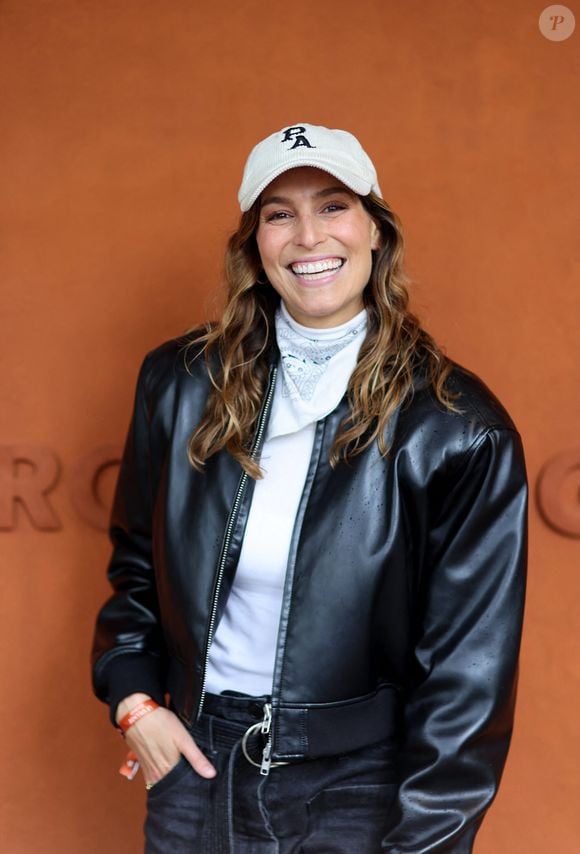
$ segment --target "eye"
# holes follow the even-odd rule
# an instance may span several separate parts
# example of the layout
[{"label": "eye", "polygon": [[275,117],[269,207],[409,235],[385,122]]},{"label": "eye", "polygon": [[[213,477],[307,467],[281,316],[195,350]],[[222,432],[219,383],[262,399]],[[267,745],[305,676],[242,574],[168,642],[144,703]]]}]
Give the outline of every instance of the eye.
[{"label": "eye", "polygon": [[347,209],[348,205],[343,202],[334,201],[326,204],[323,209],[323,212],[328,213],[334,213],[342,211]]},{"label": "eye", "polygon": [[271,222],[282,221],[286,219],[290,218],[291,215],[287,211],[275,210],[265,214],[265,221],[269,223]]}]

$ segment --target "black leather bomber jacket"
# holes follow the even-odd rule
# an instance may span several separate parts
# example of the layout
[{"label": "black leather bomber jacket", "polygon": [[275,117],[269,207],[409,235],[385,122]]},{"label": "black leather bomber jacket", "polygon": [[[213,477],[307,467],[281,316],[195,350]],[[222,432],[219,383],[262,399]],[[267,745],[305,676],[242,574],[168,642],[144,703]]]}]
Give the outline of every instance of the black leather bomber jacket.
[{"label": "black leather bomber jacket", "polygon": [[[380,738],[396,738],[399,744],[400,787],[382,849],[391,852],[469,852],[483,815],[496,792],[511,734],[525,582],[527,485],[520,438],[506,411],[478,378],[456,365],[447,386],[458,393],[459,415],[440,408],[429,389],[418,386],[411,401],[397,411],[389,426],[390,454],[382,459],[375,444],[351,462],[330,468],[328,451],[347,406],[346,400],[317,425],[312,456],[292,538],[281,616],[272,695],[272,759],[298,759],[352,750]],[[195,472],[186,458],[186,444],[204,409],[209,383],[203,357],[184,367],[183,342],[171,341],[149,354],[141,368],[132,420],[120,472],[110,531],[114,547],[108,575],[115,592],[99,613],[93,652],[95,692],[114,709],[121,697],[142,690],[162,702],[166,692],[184,723],[193,722],[203,703],[207,650],[233,580],[254,484],[226,452],[210,458],[203,473]],[[273,366],[255,441],[257,455],[265,431],[276,372]]]}]

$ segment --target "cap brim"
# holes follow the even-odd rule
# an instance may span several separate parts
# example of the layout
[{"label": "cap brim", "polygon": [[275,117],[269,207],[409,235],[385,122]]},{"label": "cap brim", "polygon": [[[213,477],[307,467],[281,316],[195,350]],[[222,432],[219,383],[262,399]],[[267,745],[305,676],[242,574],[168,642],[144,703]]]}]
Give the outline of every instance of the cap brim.
[{"label": "cap brim", "polygon": [[[298,162],[280,164],[270,170],[257,186],[243,194],[239,194],[238,198],[242,212],[249,210],[267,186],[275,179],[287,171],[305,166],[319,169],[330,174],[358,195],[367,196],[373,188],[373,183],[362,179],[345,168],[338,168],[335,163],[329,164],[321,158],[305,157]],[[378,185],[374,185],[376,189],[380,192]]]}]

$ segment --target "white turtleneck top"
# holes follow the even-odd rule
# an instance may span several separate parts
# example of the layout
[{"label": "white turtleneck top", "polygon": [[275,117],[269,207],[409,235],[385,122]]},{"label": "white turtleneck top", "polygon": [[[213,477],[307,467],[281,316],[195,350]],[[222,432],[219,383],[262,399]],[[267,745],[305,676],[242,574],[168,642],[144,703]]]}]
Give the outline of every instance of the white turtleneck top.
[{"label": "white turtleneck top", "polygon": [[364,310],[346,323],[333,328],[317,329],[303,326],[295,321],[282,303],[276,315],[276,330],[280,361],[271,414],[260,461],[265,476],[256,482],[236,574],[224,612],[215,633],[209,654],[206,687],[212,693],[233,690],[257,696],[271,694],[279,621],[290,543],[312,451],[316,422],[330,413],[343,397],[366,331],[366,314]]}]

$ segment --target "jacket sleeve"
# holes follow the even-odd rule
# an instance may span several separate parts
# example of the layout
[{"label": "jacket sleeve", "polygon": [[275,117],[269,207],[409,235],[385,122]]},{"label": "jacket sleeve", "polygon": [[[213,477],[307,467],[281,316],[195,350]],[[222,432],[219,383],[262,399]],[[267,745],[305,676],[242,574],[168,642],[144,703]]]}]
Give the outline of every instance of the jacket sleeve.
[{"label": "jacket sleeve", "polygon": [[155,698],[160,704],[164,703],[163,674],[165,654],[159,622],[158,604],[152,556],[152,489],[149,444],[149,422],[146,397],[147,358],[139,375],[132,419],[121,464],[112,512],[110,531],[113,549],[107,575],[114,592],[98,614],[92,651],[93,685],[96,695],[111,706],[111,719],[113,723],[117,704],[126,696],[135,692],[144,692]]},{"label": "jacket sleeve", "polygon": [[472,851],[473,841],[484,814],[496,793],[508,749],[512,728],[524,597],[527,538],[527,483],[519,434],[510,428],[490,429],[475,441],[459,471],[441,492],[428,536],[425,572],[421,586],[413,662],[415,672],[404,708],[404,744],[400,758],[401,784],[389,831],[382,841],[382,849],[393,854],[467,854]]}]

